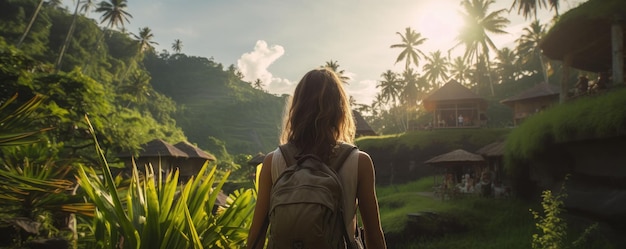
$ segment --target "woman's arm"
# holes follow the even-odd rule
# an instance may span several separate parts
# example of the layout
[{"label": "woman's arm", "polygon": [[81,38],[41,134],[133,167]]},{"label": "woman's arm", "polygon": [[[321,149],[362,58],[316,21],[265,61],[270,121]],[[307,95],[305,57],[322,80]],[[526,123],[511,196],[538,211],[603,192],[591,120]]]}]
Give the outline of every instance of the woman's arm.
[{"label": "woman's arm", "polygon": [[380,222],[378,202],[375,191],[375,173],[372,161],[368,154],[364,152],[360,152],[358,166],[358,178],[357,189],[358,207],[360,211],[364,229],[365,231],[366,247],[376,249],[386,249],[386,243]]},{"label": "woman's arm", "polygon": [[254,244],[258,237],[260,237],[255,249],[264,247],[267,228],[267,224],[266,219],[269,219],[268,215],[269,207],[269,201],[272,184],[271,172],[272,158],[273,153],[269,153],[264,159],[261,169],[259,179],[259,186],[254,214],[247,241],[247,248],[251,249],[255,246]]}]

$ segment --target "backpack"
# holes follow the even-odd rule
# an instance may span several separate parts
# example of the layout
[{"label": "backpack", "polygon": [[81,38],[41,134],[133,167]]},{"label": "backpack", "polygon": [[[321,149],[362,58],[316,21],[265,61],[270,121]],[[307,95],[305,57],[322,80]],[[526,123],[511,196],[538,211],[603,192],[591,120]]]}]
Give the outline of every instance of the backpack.
[{"label": "backpack", "polygon": [[293,248],[304,249],[333,248],[352,248],[351,243],[348,238],[343,216],[343,190],[341,181],[337,173],[349,155],[357,147],[347,144],[341,144],[331,160],[331,166],[327,165],[317,155],[309,154],[296,156],[296,148],[290,144],[286,144],[279,147],[288,167],[282,172],[273,185],[270,197],[269,222],[270,224],[268,248]]}]

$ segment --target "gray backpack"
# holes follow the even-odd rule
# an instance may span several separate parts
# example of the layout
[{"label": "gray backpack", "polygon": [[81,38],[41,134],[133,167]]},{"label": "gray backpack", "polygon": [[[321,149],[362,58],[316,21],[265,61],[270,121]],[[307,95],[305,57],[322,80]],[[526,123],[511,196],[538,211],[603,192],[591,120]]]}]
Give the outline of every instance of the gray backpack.
[{"label": "gray backpack", "polygon": [[353,248],[348,237],[343,217],[343,194],[342,183],[337,173],[349,155],[357,147],[347,144],[342,144],[331,159],[331,166],[326,165],[318,156],[311,154],[296,156],[296,148],[290,144],[286,144],[279,147],[288,167],[282,172],[273,185],[270,198],[269,222],[270,224],[268,248],[296,248],[300,249],[337,248]]}]

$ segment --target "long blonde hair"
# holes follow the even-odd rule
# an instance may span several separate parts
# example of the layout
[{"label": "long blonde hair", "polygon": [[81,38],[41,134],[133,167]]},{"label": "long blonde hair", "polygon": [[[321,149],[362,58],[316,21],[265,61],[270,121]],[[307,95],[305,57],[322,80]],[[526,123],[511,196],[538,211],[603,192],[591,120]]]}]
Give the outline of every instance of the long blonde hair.
[{"label": "long blonde hair", "polygon": [[283,127],[280,143],[292,143],[303,153],[313,153],[324,159],[328,159],[332,149],[339,142],[353,143],[356,129],[349,101],[340,79],[330,68],[320,68],[312,70],[305,74],[298,84],[288,104],[284,114]]}]

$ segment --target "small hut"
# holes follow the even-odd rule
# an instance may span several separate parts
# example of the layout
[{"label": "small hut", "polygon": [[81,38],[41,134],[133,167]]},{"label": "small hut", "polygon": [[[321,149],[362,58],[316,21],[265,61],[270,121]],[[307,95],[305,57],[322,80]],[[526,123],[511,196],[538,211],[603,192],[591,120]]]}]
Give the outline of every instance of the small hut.
[{"label": "small hut", "polygon": [[463,86],[455,80],[450,81],[423,99],[423,104],[426,111],[433,113],[432,127],[437,128],[451,128],[474,127],[479,127],[486,124],[487,118],[485,114],[487,107],[487,101],[477,95],[469,89]]},{"label": "small hut", "polygon": [[499,101],[503,104],[513,109],[514,114],[513,119],[514,126],[518,126],[522,121],[535,113],[548,108],[559,103],[560,89],[558,86],[546,83],[541,83],[518,94],[509,98]]},{"label": "small hut", "polygon": [[151,165],[156,172],[160,165],[162,174],[169,174],[174,169],[183,164],[184,159],[188,158],[187,154],[174,146],[160,139],[155,139],[143,145],[141,151],[136,155],[126,152],[118,155],[124,162],[126,168],[129,169],[132,167],[132,161],[134,157],[135,163],[140,170],[147,165]]},{"label": "small hut", "polygon": [[444,169],[446,174],[452,174],[455,182],[460,182],[464,174],[476,175],[482,172],[485,165],[485,161],[483,157],[479,155],[471,153],[461,149],[459,149],[440,155],[434,157],[424,162],[427,164],[433,166],[437,168]]},{"label": "small hut", "polygon": [[185,141],[173,145],[180,150],[186,153],[188,156],[182,163],[179,167],[180,171],[180,179],[183,180],[188,179],[192,176],[196,175],[200,170],[205,163],[216,160],[216,158],[212,155]]},{"label": "small hut", "polygon": [[353,118],[355,119],[356,131],[356,137],[365,136],[374,136],[378,135],[375,132],[363,117],[359,112],[355,111],[353,111]]},{"label": "small hut", "polygon": [[503,163],[504,164],[503,160],[505,141],[497,141],[499,142],[494,142],[487,145],[483,147],[476,151],[476,154],[482,155],[485,158],[487,167],[488,170],[494,173],[496,181],[504,179]]}]

